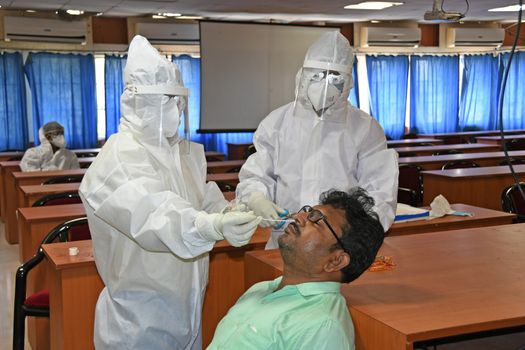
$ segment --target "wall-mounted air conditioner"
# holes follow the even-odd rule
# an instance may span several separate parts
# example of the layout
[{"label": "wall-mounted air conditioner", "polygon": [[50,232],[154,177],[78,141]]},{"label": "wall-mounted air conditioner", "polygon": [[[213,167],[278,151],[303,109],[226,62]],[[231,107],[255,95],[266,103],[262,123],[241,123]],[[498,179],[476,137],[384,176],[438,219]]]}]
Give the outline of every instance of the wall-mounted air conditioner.
[{"label": "wall-mounted air conditioner", "polygon": [[500,46],[503,42],[505,35],[505,30],[501,28],[465,28],[447,28],[447,47],[462,46]]},{"label": "wall-mounted air conditioner", "polygon": [[199,25],[195,23],[186,24],[176,23],[162,23],[144,22],[142,23],[136,23],[136,34],[139,34],[145,37],[153,44],[199,44]]},{"label": "wall-mounted air conditioner", "polygon": [[419,45],[421,37],[421,33],[419,28],[393,27],[361,27],[361,46],[365,47],[370,46],[414,46]]},{"label": "wall-mounted air conditioner", "polygon": [[72,21],[67,21],[56,19],[29,17],[4,16],[4,37],[5,41],[19,41],[72,43],[77,44],[81,44],[86,43],[88,30],[87,20],[83,19]]}]

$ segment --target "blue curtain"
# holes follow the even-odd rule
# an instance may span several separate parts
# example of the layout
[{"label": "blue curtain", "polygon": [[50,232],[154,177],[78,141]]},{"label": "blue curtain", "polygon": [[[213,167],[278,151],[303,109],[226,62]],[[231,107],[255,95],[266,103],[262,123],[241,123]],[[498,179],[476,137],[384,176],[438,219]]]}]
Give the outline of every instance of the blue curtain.
[{"label": "blue curtain", "polygon": [[391,139],[400,139],[404,133],[407,95],[409,61],[407,56],[383,56],[385,55],[374,56],[366,55],[368,81],[370,92],[370,114],[377,119],[380,124],[383,128],[387,137]]},{"label": "blue curtain", "polygon": [[[508,76],[504,93],[502,109],[503,113],[503,123],[504,129],[512,130],[513,129],[525,129],[525,83],[523,80],[525,76],[525,52],[515,52],[510,68]],[[501,73],[508,64],[510,53],[505,53],[500,56],[501,60]],[[497,126],[499,129],[499,120]]]},{"label": "blue curtain", "polygon": [[458,121],[459,67],[459,56],[419,56],[413,55],[411,58],[411,74],[410,78],[411,86],[411,104],[410,108],[411,114],[411,130],[413,129],[419,133],[438,133],[453,132],[457,131]]},{"label": "blue curtain", "polygon": [[[185,85],[190,91],[189,107],[190,127],[191,139],[196,142],[202,143],[207,151],[215,151],[227,153],[227,147],[226,143],[251,143],[253,139],[253,133],[227,133],[205,134],[197,134],[196,131],[199,127],[200,123],[200,59],[186,55],[172,56],[172,61],[177,64],[181,71],[181,75]],[[181,124],[181,134],[183,126]]]},{"label": "blue curtain", "polygon": [[459,126],[460,130],[491,130],[496,128],[497,124],[497,108],[499,92],[499,75],[498,58],[491,54],[485,54],[483,55],[464,55],[464,63],[461,98],[459,112]]},{"label": "blue curtain", "polygon": [[121,115],[120,108],[120,98],[123,92],[124,87],[123,78],[123,73],[127,58],[125,56],[105,55],[105,69],[104,73],[105,83],[105,99],[106,121],[106,139],[118,131],[118,127]]},{"label": "blue curtain", "polygon": [[25,70],[31,90],[33,106],[33,132],[35,139],[35,144],[39,143],[38,130],[42,125],[50,121],[56,121],[64,126],[66,139],[69,148],[91,148],[97,146],[97,121],[95,68],[93,55],[38,53],[31,53],[26,61]]},{"label": "blue curtain", "polygon": [[25,82],[23,72],[22,54],[18,53],[2,53],[0,56],[0,151],[11,150],[23,150],[27,147],[28,141],[28,134],[26,105]]},{"label": "blue curtain", "polygon": [[358,89],[359,83],[358,85],[357,64],[357,59],[355,59],[354,62],[352,69],[353,84],[353,88],[350,91],[349,97],[348,100],[352,106],[359,108],[359,93]]}]

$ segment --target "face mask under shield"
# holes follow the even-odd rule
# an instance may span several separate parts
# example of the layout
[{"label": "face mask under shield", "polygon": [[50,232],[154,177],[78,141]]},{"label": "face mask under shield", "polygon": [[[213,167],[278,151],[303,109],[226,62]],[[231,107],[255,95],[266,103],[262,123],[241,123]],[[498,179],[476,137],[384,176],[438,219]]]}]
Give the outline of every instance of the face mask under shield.
[{"label": "face mask under shield", "polygon": [[296,98],[301,98],[303,104],[310,106],[317,113],[320,118],[323,118],[324,112],[329,108],[335,104],[342,94],[345,87],[345,83],[349,78],[349,72],[351,72],[351,67],[344,65],[318,61],[305,61],[303,65],[302,74],[298,91]]},{"label": "face mask under shield", "polygon": [[[157,144],[160,148],[166,141],[171,146],[177,143],[181,144],[181,139],[179,135],[178,130],[180,124],[181,108],[184,113],[184,137],[189,140],[189,118],[187,105],[188,95],[188,89],[180,85],[174,84],[172,85],[153,85],[149,86],[129,85],[125,87],[135,94],[142,95],[157,95],[158,99],[151,99],[160,104],[157,128]],[[189,147],[181,147],[182,152],[184,148],[189,153]]]}]

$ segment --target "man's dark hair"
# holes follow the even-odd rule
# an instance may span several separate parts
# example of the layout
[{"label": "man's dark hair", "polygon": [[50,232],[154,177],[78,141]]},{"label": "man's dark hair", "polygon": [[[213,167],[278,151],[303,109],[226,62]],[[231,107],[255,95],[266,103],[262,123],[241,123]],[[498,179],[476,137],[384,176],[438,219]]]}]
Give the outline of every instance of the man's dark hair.
[{"label": "man's dark hair", "polygon": [[[327,191],[321,194],[320,201],[322,205],[329,205],[335,208],[344,210],[347,223],[342,227],[343,233],[341,239],[345,248],[350,255],[350,263],[341,270],[342,274],[342,278],[341,282],[348,283],[358,278],[373,262],[384,238],[384,231],[377,214],[372,209],[374,205],[374,201],[363,188],[355,187],[347,192],[332,190]],[[340,249],[339,243],[333,245],[333,249]]]}]

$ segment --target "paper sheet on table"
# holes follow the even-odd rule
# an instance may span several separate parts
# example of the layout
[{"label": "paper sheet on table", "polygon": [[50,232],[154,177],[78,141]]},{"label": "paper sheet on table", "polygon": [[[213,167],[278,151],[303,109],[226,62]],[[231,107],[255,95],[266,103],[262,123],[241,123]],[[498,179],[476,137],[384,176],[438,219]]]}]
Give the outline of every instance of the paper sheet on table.
[{"label": "paper sheet on table", "polygon": [[429,210],[410,206],[402,203],[398,203],[396,209],[395,222],[402,222],[416,220],[427,219],[429,216]]}]

